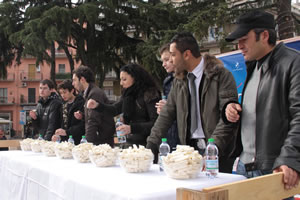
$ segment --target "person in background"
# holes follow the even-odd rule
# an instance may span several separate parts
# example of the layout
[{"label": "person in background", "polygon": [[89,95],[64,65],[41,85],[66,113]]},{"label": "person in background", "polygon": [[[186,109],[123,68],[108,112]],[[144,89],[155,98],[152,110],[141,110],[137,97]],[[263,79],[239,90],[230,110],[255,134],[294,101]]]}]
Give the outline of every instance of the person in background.
[{"label": "person in background", "polygon": [[61,124],[61,120],[60,122],[61,116],[61,109],[62,103],[59,96],[54,92],[51,91],[54,89],[54,84],[51,80],[47,79],[40,81],[39,90],[39,92],[40,98],[37,105],[36,110],[36,111],[30,110],[29,115],[32,119],[33,126],[37,129],[39,134],[41,134],[44,139],[50,141],[55,132],[56,129],[60,128]]},{"label": "person in background", "polygon": [[238,46],[242,53],[247,63],[247,76],[243,90],[241,105],[237,101],[229,102],[224,105],[223,120],[227,123],[239,124],[239,129],[236,147],[236,155],[240,157],[237,168],[237,173],[250,178],[274,172],[283,172],[284,176],[283,180],[286,189],[290,189],[299,184],[300,172],[300,62],[300,53],[287,47],[282,43],[276,44],[275,20],[272,14],[262,11],[253,11],[240,16],[237,20],[237,29],[225,38],[228,42],[238,40]]},{"label": "person in background", "polygon": [[[173,64],[171,62],[171,55],[169,51],[170,44],[165,44],[160,48],[159,52],[161,57],[162,63],[162,65],[168,74],[168,76],[164,79],[163,84],[163,95],[167,98],[172,86],[173,80],[174,80],[175,68]],[[178,135],[177,123],[175,119],[172,125],[169,129],[166,138],[167,138],[167,142],[169,145],[171,149],[171,151],[176,149],[176,145],[181,143],[180,142]],[[167,99],[163,99],[156,103],[157,113],[159,114],[161,110],[166,103]]]},{"label": "person in background", "polygon": [[85,134],[87,141],[96,145],[108,143],[112,148],[114,145],[114,141],[115,125],[114,120],[112,116],[105,115],[96,111],[91,109],[87,109],[86,104],[89,99],[94,99],[99,102],[104,103],[109,103],[109,100],[103,90],[95,85],[95,79],[94,74],[90,68],[86,66],[79,66],[73,73],[73,83],[72,83],[74,87],[78,92],[82,93],[85,100],[84,111],[84,117],[80,111],[75,112],[75,116],[78,120],[84,118],[85,124]]},{"label": "person in background", "polygon": [[161,111],[151,131],[151,135],[147,138],[147,147],[153,151],[154,155],[158,155],[158,148],[161,142],[161,138],[165,137],[169,128],[176,118],[177,121],[178,133],[181,145],[189,145],[193,147],[203,155],[204,153],[207,141],[211,137],[215,139],[215,143],[219,150],[220,171],[231,173],[234,159],[228,159],[233,147],[236,131],[235,124],[225,124],[222,120],[221,116],[223,105],[230,100],[237,100],[237,90],[235,81],[230,71],[226,69],[221,61],[208,54],[202,56],[197,42],[191,33],[178,33],[173,38],[170,45],[171,61],[175,67],[176,75],[166,104]]},{"label": "person in background", "polygon": [[[3,126],[0,126],[0,140],[7,140],[6,135],[5,137],[5,132]],[[1,149],[0,147],[0,151],[5,151],[10,150],[6,147],[2,147]]]},{"label": "person in background", "polygon": [[115,116],[123,113],[124,124],[116,129],[123,131],[123,135],[127,135],[127,142],[130,144],[146,145],[146,139],[149,135],[152,127],[157,117],[156,109],[155,104],[160,98],[160,92],[156,85],[154,81],[148,72],[140,66],[136,64],[130,64],[123,66],[120,70],[120,83],[123,88],[121,99],[117,102],[111,105],[106,104],[98,101],[94,99],[90,99],[88,102],[87,107],[100,113],[103,113],[104,115]]},{"label": "person in background", "polygon": [[75,144],[75,145],[79,144],[83,134],[84,135],[85,135],[85,131],[84,120],[80,120],[76,118],[75,117],[74,113],[78,111],[82,112],[83,114],[84,110],[84,100],[82,96],[80,95],[75,95],[75,89],[72,84],[72,80],[65,80],[58,86],[58,90],[61,96],[64,101],[62,108],[62,123],[61,128],[60,128],[55,131],[55,135],[53,135],[52,140],[53,141],[57,141],[57,136],[61,136],[61,141],[64,141],[69,140],[68,139],[71,134],[74,140]]}]

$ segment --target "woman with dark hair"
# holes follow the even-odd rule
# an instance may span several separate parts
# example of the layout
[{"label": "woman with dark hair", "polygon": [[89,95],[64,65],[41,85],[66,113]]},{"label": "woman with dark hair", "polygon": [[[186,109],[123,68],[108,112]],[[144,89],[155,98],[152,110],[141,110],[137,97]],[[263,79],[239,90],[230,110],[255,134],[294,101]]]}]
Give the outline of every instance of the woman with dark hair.
[{"label": "woman with dark hair", "polygon": [[116,129],[123,131],[123,135],[127,135],[127,142],[130,144],[135,144],[146,145],[146,138],[150,135],[151,129],[158,115],[157,115],[155,106],[156,102],[160,100],[160,92],[156,85],[154,81],[147,71],[140,66],[136,64],[130,64],[123,66],[120,70],[120,83],[123,88],[122,93],[121,99],[117,102],[113,104],[104,104],[91,99],[87,102],[87,108],[92,109],[96,109],[97,111],[105,113],[106,115],[110,115],[115,116],[123,113],[124,124]]}]

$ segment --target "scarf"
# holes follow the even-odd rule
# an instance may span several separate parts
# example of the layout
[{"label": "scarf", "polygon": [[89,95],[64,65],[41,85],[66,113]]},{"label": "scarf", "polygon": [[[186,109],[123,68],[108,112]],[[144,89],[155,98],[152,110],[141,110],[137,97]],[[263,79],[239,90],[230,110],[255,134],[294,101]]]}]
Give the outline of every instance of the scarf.
[{"label": "scarf", "polygon": [[124,90],[124,92],[122,96],[123,100],[122,109],[124,121],[125,124],[129,124],[135,112],[135,102],[137,98],[139,93],[138,90],[137,86],[134,83],[132,86]]}]

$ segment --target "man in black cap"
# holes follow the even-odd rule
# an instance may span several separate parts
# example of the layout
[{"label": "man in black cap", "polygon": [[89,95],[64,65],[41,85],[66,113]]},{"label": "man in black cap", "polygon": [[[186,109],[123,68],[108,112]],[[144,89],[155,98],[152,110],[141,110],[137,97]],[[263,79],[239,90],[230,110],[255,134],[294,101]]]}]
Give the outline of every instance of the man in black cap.
[{"label": "man in black cap", "polygon": [[284,173],[284,182],[286,190],[294,187],[299,183],[300,161],[300,55],[298,51],[290,49],[282,43],[276,44],[276,38],[275,23],[273,15],[262,11],[254,11],[238,17],[236,30],[229,35],[225,40],[230,41],[238,40],[238,46],[242,53],[247,63],[247,76],[243,92],[241,105],[236,102],[229,102],[224,106],[223,119],[226,123],[238,123],[240,125],[236,147],[236,152],[240,159],[237,168],[237,173],[244,175],[248,178],[281,171]]}]

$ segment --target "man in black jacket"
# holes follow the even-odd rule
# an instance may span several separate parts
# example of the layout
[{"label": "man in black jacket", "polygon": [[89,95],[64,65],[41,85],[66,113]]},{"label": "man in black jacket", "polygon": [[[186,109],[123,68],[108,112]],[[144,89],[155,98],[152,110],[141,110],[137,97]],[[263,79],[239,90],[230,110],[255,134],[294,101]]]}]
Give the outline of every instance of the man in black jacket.
[{"label": "man in black jacket", "polygon": [[54,92],[52,92],[54,89],[54,84],[51,80],[47,79],[40,81],[39,91],[40,97],[35,111],[31,110],[29,114],[32,119],[33,125],[38,131],[39,135],[40,133],[44,139],[50,141],[56,129],[60,128],[61,124],[61,111],[60,113],[62,103],[58,95]]},{"label": "man in black jacket", "polygon": [[72,84],[72,80],[65,80],[58,86],[58,90],[61,96],[64,101],[61,112],[62,116],[62,123],[61,128],[60,128],[55,131],[55,135],[53,135],[52,140],[55,141],[57,140],[57,136],[61,136],[61,140],[64,141],[68,140],[68,139],[71,134],[74,140],[75,144],[75,145],[79,144],[81,139],[84,134],[85,136],[85,129],[84,122],[85,121],[76,119],[74,115],[75,112],[79,111],[83,113],[84,111],[84,100],[82,96],[80,95],[75,95],[75,89]]},{"label": "man in black jacket", "polygon": [[274,16],[268,13],[260,11],[255,11],[242,15],[237,21],[237,29],[226,38],[227,41],[237,40],[239,48],[247,62],[247,76],[243,92],[242,101],[241,105],[237,103],[229,102],[224,106],[223,118],[225,122],[240,123],[240,126],[236,148],[236,152],[240,158],[236,172],[249,178],[280,171],[284,173],[284,183],[286,189],[290,189],[299,183],[300,163],[300,69],[300,56],[299,52],[288,48],[282,43],[276,45],[276,36]]}]

